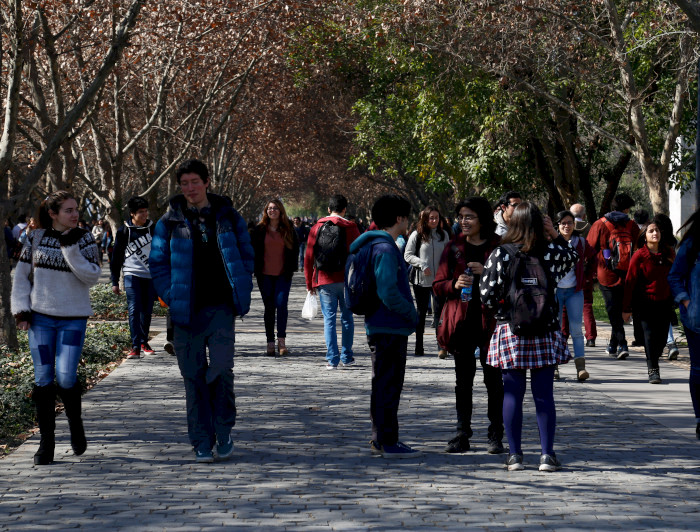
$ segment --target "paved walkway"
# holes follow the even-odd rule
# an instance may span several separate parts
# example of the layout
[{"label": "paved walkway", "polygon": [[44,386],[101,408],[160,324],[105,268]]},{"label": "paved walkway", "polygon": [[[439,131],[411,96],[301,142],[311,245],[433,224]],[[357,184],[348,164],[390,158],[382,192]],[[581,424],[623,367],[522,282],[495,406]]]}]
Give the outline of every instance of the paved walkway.
[{"label": "paved walkway", "polygon": [[591,380],[584,384],[575,381],[573,364],[561,368],[563,380],[555,384],[558,420],[556,451],[565,466],[561,473],[547,474],[536,471],[540,452],[532,398],[526,397],[524,430],[525,472],[505,472],[502,457],[486,454],[485,387],[476,374],[473,451],[459,456],[441,452],[455,424],[453,360],[409,357],[400,411],[401,439],[424,450],[423,458],[397,463],[369,456],[369,393],[371,366],[362,325],[356,327],[355,342],[358,365],[343,370],[325,371],[321,320],[307,322],[299,317],[305,293],[297,275],[290,301],[289,358],[265,357],[261,302],[256,291],[251,314],[237,323],[236,390],[239,415],[234,434],[236,449],[232,461],[195,465],[186,434],[183,385],[174,358],[161,351],[164,333],[153,339],[156,355],[124,363],[85,396],[84,415],[90,447],[81,458],[70,452],[66,416],[57,418],[56,464],[44,468],[31,465],[39,437],[33,437],[0,464],[0,528],[9,530],[81,528],[139,530],[194,530],[211,528],[316,530],[483,529],[698,529],[700,444],[696,439],[685,368],[661,362],[662,386],[647,385],[643,352],[636,350],[627,361],[610,360],[600,347],[587,352]]}]

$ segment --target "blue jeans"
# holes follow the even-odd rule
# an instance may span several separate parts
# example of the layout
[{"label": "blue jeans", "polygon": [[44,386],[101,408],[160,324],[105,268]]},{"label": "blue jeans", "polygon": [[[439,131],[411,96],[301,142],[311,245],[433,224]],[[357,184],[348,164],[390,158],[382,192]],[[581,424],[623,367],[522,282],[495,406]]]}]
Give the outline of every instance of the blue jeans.
[{"label": "blue jeans", "polygon": [[[354,332],[353,313],[345,306],[344,295],[344,283],[340,282],[323,285],[317,288],[321,309],[324,319],[324,333],[327,350],[326,358],[330,364],[337,366],[340,361],[347,363],[354,360],[352,348]],[[338,307],[340,307],[342,332],[342,353],[339,353],[336,330],[336,320]]]},{"label": "blue jeans", "polygon": [[559,303],[559,320],[561,324],[564,306],[566,307],[569,325],[569,332],[572,338],[574,350],[574,358],[581,358],[585,356],[585,345],[582,327],[584,298],[583,290],[576,291],[575,287],[569,288],[556,288],[556,296]]},{"label": "blue jeans", "polygon": [[306,251],[307,242],[301,242],[299,248],[298,262],[298,266],[301,271],[303,271],[304,265],[305,249]]},{"label": "blue jeans", "polygon": [[129,322],[132,345],[133,348],[140,349],[140,345],[147,344],[155,296],[155,291],[153,283],[151,279],[139,277],[131,275],[124,275],[124,284],[128,304]]},{"label": "blue jeans", "polygon": [[235,397],[233,388],[234,378],[233,370],[234,360],[235,328],[233,309],[225,304],[204,308],[194,313],[189,324],[185,326],[174,324],[173,343],[180,371],[185,385],[188,434],[194,449],[210,451],[218,438],[225,441],[236,421]]},{"label": "blue jeans", "polygon": [[264,320],[267,342],[274,343],[275,339],[275,314],[277,319],[277,338],[286,338],[286,329],[288,318],[288,298],[291,286],[291,278],[284,275],[275,276],[267,275],[262,275],[257,278],[258,285],[264,305]]},{"label": "blue jeans", "polygon": [[85,337],[87,318],[75,319],[65,319],[57,318],[33,312],[28,336],[30,349],[35,373],[35,385],[40,386],[46,386],[52,384],[55,378],[60,387],[66,389],[73,387],[77,380],[77,370]]}]

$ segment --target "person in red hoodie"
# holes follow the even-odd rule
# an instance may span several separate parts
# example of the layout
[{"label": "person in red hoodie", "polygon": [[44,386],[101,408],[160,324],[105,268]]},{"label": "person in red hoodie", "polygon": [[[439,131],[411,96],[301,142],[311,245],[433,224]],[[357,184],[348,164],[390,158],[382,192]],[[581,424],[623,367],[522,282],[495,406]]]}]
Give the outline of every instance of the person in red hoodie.
[{"label": "person in red hoodie", "polygon": [[[327,351],[326,355],[327,369],[337,369],[338,365],[349,366],[354,364],[353,347],[354,326],[353,313],[345,306],[344,291],[344,269],[350,246],[355,239],[359,237],[359,230],[355,223],[344,218],[348,203],[345,197],[339,194],[331,197],[328,208],[329,216],[319,219],[309,232],[304,260],[304,272],[307,290],[313,294],[318,293],[321,309],[324,319],[324,333]],[[336,328],[337,309],[340,307],[342,331],[342,353],[338,347]]]},{"label": "person in red hoodie", "polygon": [[612,330],[610,342],[607,347],[607,352],[610,357],[621,360],[628,357],[629,353],[622,316],[622,306],[625,279],[632,253],[636,247],[640,231],[637,225],[628,215],[635,202],[629,195],[623,193],[616,195],[612,203],[612,210],[593,224],[587,236],[587,243],[597,251],[597,277]]},{"label": "person in red hoodie", "polygon": [[625,281],[623,308],[623,320],[628,321],[634,309],[636,318],[640,320],[643,333],[645,352],[647,360],[649,384],[660,384],[659,358],[665,348],[673,307],[673,299],[668,281],[668,276],[675,257],[674,247],[675,243],[670,220],[663,215],[657,215],[647,224],[639,238],[639,249],[632,257]]}]

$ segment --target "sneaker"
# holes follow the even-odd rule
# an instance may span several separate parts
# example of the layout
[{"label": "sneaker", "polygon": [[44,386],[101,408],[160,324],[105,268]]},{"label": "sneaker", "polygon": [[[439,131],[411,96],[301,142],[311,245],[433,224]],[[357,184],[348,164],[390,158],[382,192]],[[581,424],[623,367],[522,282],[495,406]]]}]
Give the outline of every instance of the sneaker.
[{"label": "sneaker", "polygon": [[523,455],[518,453],[513,454],[509,454],[506,463],[506,469],[509,471],[518,471],[524,469],[523,460]]},{"label": "sneaker", "polygon": [[233,453],[234,448],[232,440],[229,433],[226,443],[222,444],[220,439],[217,439],[217,444],[216,449],[217,457],[221,460],[229,458]]},{"label": "sneaker", "polygon": [[450,453],[463,453],[469,451],[470,447],[469,439],[466,435],[460,434],[450,440],[445,448],[445,452]]},{"label": "sneaker", "polygon": [[595,347],[595,339],[588,339],[586,342],[585,346],[588,347]]},{"label": "sneaker", "polygon": [[488,454],[501,454],[505,452],[505,450],[500,439],[494,438],[489,438],[488,442],[487,451]]},{"label": "sneaker", "polygon": [[145,344],[141,344],[141,351],[146,355],[153,355],[155,352],[150,346],[148,343],[143,343]]},{"label": "sneaker", "polygon": [[126,359],[137,359],[141,358],[140,350],[136,348],[133,348],[127,355]]},{"label": "sneaker", "polygon": [[401,442],[397,442],[396,444],[386,446],[382,444],[382,457],[389,459],[402,459],[415,457],[421,455],[421,451],[414,449],[407,445]]},{"label": "sneaker", "polygon": [[667,344],[668,352],[667,359],[670,360],[675,360],[677,359],[679,354],[679,350],[675,342]]},{"label": "sneaker", "polygon": [[376,441],[372,440],[370,440],[370,450],[373,457],[377,457],[382,456],[382,452],[381,447]]},{"label": "sneaker", "polygon": [[648,371],[648,382],[651,384],[660,384],[662,381],[660,377],[660,373],[658,369],[651,369],[649,370]]},{"label": "sneaker", "polygon": [[441,359],[446,359],[448,355],[448,352],[444,349],[440,349],[438,352],[438,357]]},{"label": "sneaker", "polygon": [[166,342],[164,345],[164,351],[171,355],[175,355],[174,346],[171,342],[167,341]]},{"label": "sneaker", "polygon": [[204,449],[205,450],[197,450],[195,454],[195,461],[198,463],[214,463],[214,457],[212,451]]},{"label": "sneaker", "polygon": [[328,362],[325,367],[326,370],[335,370],[337,369],[337,365],[333,365],[332,363]]},{"label": "sneaker", "polygon": [[619,360],[623,360],[627,358],[629,356],[629,352],[626,344],[618,346],[616,358]]},{"label": "sneaker", "polygon": [[617,348],[611,344],[608,344],[606,348],[606,353],[612,358],[617,358]]},{"label": "sneaker", "polygon": [[354,359],[351,359],[350,361],[344,362],[341,361],[342,366],[345,367],[349,367],[355,365],[355,363],[356,363]]},{"label": "sneaker", "polygon": [[548,472],[552,472],[560,470],[563,466],[561,464],[554,454],[543,454],[540,460],[539,471]]},{"label": "sneaker", "polygon": [[560,379],[560,375],[558,367],[556,369],[555,367],[553,378],[554,380],[559,381]]}]

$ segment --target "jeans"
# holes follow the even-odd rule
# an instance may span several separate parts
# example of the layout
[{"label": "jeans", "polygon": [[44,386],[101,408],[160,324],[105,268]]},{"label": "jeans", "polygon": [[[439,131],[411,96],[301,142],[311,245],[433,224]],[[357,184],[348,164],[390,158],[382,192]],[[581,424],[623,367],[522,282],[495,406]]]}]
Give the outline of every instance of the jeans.
[{"label": "jeans", "polygon": [[684,326],[685,333],[688,344],[690,360],[690,368],[689,385],[692,402],[697,423],[700,423],[700,333],[695,332]]},{"label": "jeans", "polygon": [[371,352],[372,372],[370,411],[372,427],[372,439],[380,445],[390,446],[398,443],[398,409],[404,381],[407,350],[407,336],[380,333],[368,337],[368,344]]},{"label": "jeans", "polygon": [[[322,312],[324,319],[324,333],[327,349],[326,360],[335,367],[340,361],[346,363],[354,360],[352,348],[354,332],[353,313],[345,306],[344,293],[344,283],[340,282],[323,285],[317,288]],[[340,307],[342,332],[342,353],[339,353],[336,330],[336,320],[338,307]]]},{"label": "jeans", "polygon": [[[416,330],[416,343],[415,350],[417,354],[423,354],[424,348],[423,339],[427,313],[431,297],[433,294],[432,288],[413,285],[414,294],[418,315],[418,322]],[[438,321],[442,308],[442,301],[435,297],[436,304],[433,310],[433,315]]]},{"label": "jeans", "polygon": [[193,314],[188,325],[174,324],[173,341],[179,367],[185,386],[188,433],[193,449],[210,451],[216,442],[216,437],[225,442],[236,420],[233,367],[234,363],[235,325],[232,306],[224,305],[202,308]]},{"label": "jeans", "polygon": [[155,295],[155,291],[153,283],[151,279],[139,277],[131,275],[124,275],[124,284],[128,305],[129,319],[132,347],[138,349],[143,344],[148,343],[148,339]]},{"label": "jeans", "polygon": [[582,290],[577,291],[575,286],[570,288],[556,288],[556,296],[559,303],[559,319],[561,324],[563,317],[563,309],[566,307],[569,329],[570,334],[572,338],[574,350],[574,358],[581,358],[585,356],[585,345],[582,327],[584,295]]},{"label": "jeans", "polygon": [[66,389],[73,387],[77,380],[77,369],[81,357],[85,336],[87,318],[75,319],[65,319],[57,318],[33,312],[28,336],[30,349],[35,373],[35,383],[38,387],[53,384],[55,378],[60,387]]},{"label": "jeans", "polygon": [[[554,437],[556,425],[556,412],[553,394],[553,380],[555,365],[531,369],[531,392],[534,400],[542,454],[553,454]],[[526,385],[526,369],[502,369],[504,389],[503,416],[505,424],[505,429],[511,454],[522,454],[521,438],[522,434],[523,413],[522,408]]]},{"label": "jeans", "polygon": [[300,242],[299,249],[298,262],[298,266],[301,272],[302,270],[303,272],[304,264],[304,260],[307,243],[307,242],[303,241],[305,242]]},{"label": "jeans", "polygon": [[600,289],[604,299],[606,309],[612,329],[610,344],[612,348],[616,348],[621,345],[627,346],[624,327],[624,322],[622,318],[622,311],[624,292],[624,283],[613,287],[608,287],[600,284]]},{"label": "jeans", "polygon": [[275,343],[275,316],[277,323],[277,338],[286,338],[286,329],[288,318],[288,298],[291,286],[291,276],[279,275],[280,276],[260,275],[257,279],[258,286],[260,291],[264,306],[264,320],[267,342],[270,343]]}]

